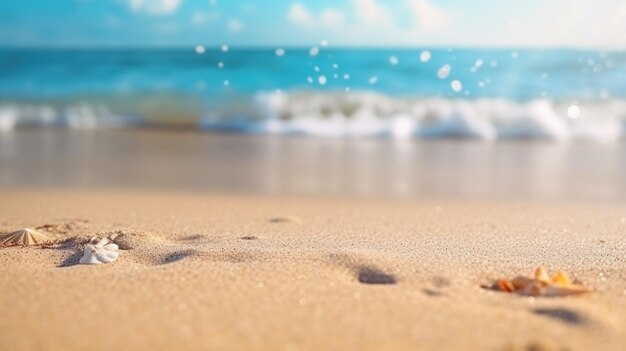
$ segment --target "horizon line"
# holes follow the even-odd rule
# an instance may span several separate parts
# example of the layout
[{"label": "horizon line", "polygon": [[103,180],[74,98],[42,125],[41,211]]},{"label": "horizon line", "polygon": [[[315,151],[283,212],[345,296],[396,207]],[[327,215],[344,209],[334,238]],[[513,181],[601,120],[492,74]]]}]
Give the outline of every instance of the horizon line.
[{"label": "horizon line", "polygon": [[0,50],[9,50],[13,49],[22,50],[118,50],[193,50],[198,44],[208,49],[214,49],[219,50],[222,45],[228,45],[229,49],[234,50],[274,50],[278,49],[293,50],[308,50],[314,47],[322,47],[326,50],[441,50],[487,50],[485,49],[506,51],[509,50],[560,50],[583,51],[604,51],[625,52],[626,48],[610,47],[601,47],[566,45],[465,45],[460,44],[456,45],[428,45],[424,44],[406,45],[382,45],[378,46],[368,45],[329,45],[325,47],[321,45],[296,45],[234,44],[209,44],[198,43],[189,45],[176,44],[168,45],[135,45],[131,44],[115,45],[82,45],[78,44],[70,45],[66,45],[0,44]]}]

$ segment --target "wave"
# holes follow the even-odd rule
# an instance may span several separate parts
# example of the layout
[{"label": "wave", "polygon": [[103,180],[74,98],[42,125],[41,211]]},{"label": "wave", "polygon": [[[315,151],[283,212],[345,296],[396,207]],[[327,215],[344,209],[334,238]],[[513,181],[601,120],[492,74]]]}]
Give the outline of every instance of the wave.
[{"label": "wave", "polygon": [[56,107],[46,104],[8,104],[0,105],[0,132],[10,131],[20,127],[57,127],[75,129],[118,128],[136,125],[140,122],[140,118],[136,117],[125,116],[114,114],[106,105],[93,105],[86,103],[77,103],[62,107]]},{"label": "wave", "polygon": [[[116,104],[112,102],[54,104],[48,103],[0,103],[0,131],[9,131],[22,127],[56,127],[76,129],[117,128],[156,126],[166,127],[186,123],[188,127],[209,131],[257,134],[301,135],[344,138],[359,137],[380,137],[398,139],[421,138],[471,138],[485,140],[528,139],[569,140],[592,140],[607,141],[621,139],[626,133],[626,100],[568,101],[555,101],[544,99],[520,102],[503,99],[461,99],[396,97],[370,92],[347,92],[266,92],[199,109],[197,116],[189,118],[189,112],[177,107],[170,112],[173,116],[168,123],[141,113],[146,108],[126,109],[122,112],[114,110]],[[173,124],[179,114],[184,122]]]},{"label": "wave", "polygon": [[552,101],[545,99],[526,102],[518,102],[502,99],[484,99],[472,100],[433,98],[398,98],[370,92],[336,93],[287,93],[277,92],[257,94],[256,101],[260,115],[256,119],[234,118],[223,119],[212,115],[202,121],[202,128],[264,134],[296,134],[331,137],[355,137],[382,136],[396,139],[407,138],[473,138],[485,140],[504,139],[542,139],[563,140],[572,139],[595,140],[614,140],[620,138],[626,130],[626,101],[601,101],[576,104]]}]

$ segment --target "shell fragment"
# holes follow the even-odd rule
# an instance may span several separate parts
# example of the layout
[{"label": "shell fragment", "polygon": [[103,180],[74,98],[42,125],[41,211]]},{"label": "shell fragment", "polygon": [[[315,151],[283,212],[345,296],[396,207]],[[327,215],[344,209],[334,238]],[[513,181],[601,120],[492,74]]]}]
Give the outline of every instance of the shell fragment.
[{"label": "shell fragment", "polygon": [[107,238],[103,238],[95,243],[85,245],[83,255],[78,263],[82,264],[86,264],[91,265],[114,262],[119,256],[118,247],[116,244],[110,242]]}]

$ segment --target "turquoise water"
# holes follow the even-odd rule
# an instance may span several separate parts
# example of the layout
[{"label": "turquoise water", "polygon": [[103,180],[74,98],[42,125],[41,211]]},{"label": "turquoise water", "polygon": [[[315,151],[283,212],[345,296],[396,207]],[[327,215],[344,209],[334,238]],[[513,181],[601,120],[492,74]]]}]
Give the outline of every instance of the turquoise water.
[{"label": "turquoise water", "polygon": [[249,133],[305,134],[331,136],[449,137],[507,138],[511,137],[616,139],[624,135],[626,114],[626,52],[609,51],[480,49],[391,49],[369,50],[321,48],[314,57],[308,49],[286,49],[282,57],[272,49],[207,48],[205,54],[198,54],[191,48],[163,50],[48,50],[0,49],[0,129],[10,130],[24,126],[47,126],[83,128],[181,124],[210,130]]}]

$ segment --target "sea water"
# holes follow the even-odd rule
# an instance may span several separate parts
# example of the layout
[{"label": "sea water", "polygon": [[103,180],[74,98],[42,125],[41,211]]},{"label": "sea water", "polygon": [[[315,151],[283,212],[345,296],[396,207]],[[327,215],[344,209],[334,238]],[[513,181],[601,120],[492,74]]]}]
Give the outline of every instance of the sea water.
[{"label": "sea water", "polygon": [[489,140],[516,138],[574,140],[617,140],[626,135],[626,52],[560,49],[488,49],[424,48],[404,49],[292,48],[228,49],[206,47],[203,51],[192,48],[160,49],[0,49],[0,130],[7,131],[27,127],[63,127],[80,129],[149,126],[194,128],[211,131],[263,134],[291,134],[336,137],[438,138],[463,137]]}]

